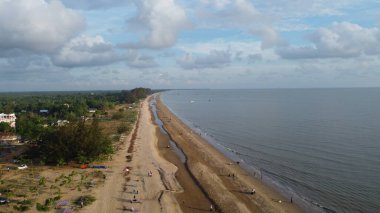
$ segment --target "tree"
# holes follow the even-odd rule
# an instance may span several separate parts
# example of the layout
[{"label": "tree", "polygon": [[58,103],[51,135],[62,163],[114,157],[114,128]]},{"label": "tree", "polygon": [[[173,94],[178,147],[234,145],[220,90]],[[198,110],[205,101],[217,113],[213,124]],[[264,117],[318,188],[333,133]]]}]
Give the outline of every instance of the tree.
[{"label": "tree", "polygon": [[131,89],[131,93],[138,99],[143,99],[147,97],[147,94],[148,96],[151,92],[151,90],[147,88],[136,88],[132,90]]},{"label": "tree", "polygon": [[67,162],[73,160],[82,163],[94,161],[104,155],[108,155],[113,152],[112,143],[102,132],[97,120],[95,120],[90,124],[86,124],[83,120],[76,123],[71,123],[62,127],[58,127],[46,133],[42,138],[39,149],[41,158],[45,159],[46,163],[57,163],[61,161]]},{"label": "tree", "polygon": [[24,139],[31,140],[37,140],[41,137],[42,133],[48,129],[43,126],[44,124],[43,119],[37,115],[36,115],[32,113],[29,113],[25,114],[19,115],[16,121],[16,132],[21,135]]},{"label": "tree", "polygon": [[0,122],[0,132],[6,132],[4,133],[14,132],[14,128],[11,127],[9,123],[4,122]]}]

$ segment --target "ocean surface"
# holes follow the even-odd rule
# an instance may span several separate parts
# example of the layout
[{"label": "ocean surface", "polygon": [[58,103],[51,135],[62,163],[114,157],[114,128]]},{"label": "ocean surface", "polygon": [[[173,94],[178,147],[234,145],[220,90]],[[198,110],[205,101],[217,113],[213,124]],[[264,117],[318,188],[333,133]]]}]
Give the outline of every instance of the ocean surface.
[{"label": "ocean surface", "polygon": [[252,90],[175,90],[163,92],[161,96],[165,104],[178,116],[194,129],[200,133],[212,144],[233,159],[240,159],[245,167],[263,181],[270,185],[305,209],[309,212],[366,212],[373,213],[380,212],[380,88],[365,88],[361,89],[274,89]]}]

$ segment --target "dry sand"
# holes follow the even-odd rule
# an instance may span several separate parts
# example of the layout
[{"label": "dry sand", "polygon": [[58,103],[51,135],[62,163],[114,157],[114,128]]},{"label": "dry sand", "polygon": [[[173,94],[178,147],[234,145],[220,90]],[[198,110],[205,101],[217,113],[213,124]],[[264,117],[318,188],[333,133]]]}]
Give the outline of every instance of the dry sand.
[{"label": "dry sand", "polygon": [[[162,134],[159,129],[154,123],[152,115],[149,109],[149,98],[140,105],[139,119],[131,134],[125,138],[125,146],[114,155],[113,159],[109,164],[110,168],[107,172],[107,179],[103,187],[96,189],[93,195],[98,198],[92,205],[81,210],[81,212],[131,212],[132,207],[140,212],[152,213],[161,212],[205,212],[209,210],[211,204],[220,212],[287,212],[295,213],[303,211],[295,205],[289,202],[289,200],[247,173],[236,164],[227,158],[195,133],[173,114],[158,100],[157,104],[158,114],[170,136]],[[187,158],[187,163],[183,164],[178,157],[171,149],[167,148],[169,137],[184,151]],[[253,188],[257,191],[253,196],[248,192]],[[131,202],[135,196],[138,202]],[[129,168],[129,172],[125,172],[125,168]],[[147,175],[150,170],[152,175]],[[234,177],[228,175],[234,173]]]},{"label": "dry sand", "polygon": [[[162,212],[181,212],[181,209],[174,195],[183,191],[183,189],[177,181],[175,177],[177,167],[163,158],[158,152],[158,139],[156,136],[156,128],[152,122],[147,99],[140,106],[139,118],[136,126],[132,132],[134,134],[127,136],[125,146],[113,158],[107,179],[105,185],[94,194],[97,198],[94,204],[81,210],[84,212],[131,212],[132,208],[136,211],[149,213]],[[147,175],[149,171],[153,172],[151,176]],[[129,172],[124,171],[128,166]],[[132,201],[135,197],[137,202]]]},{"label": "dry sand", "polygon": [[[293,213],[302,212],[300,208],[289,202],[290,198],[286,198],[264,184],[258,179],[251,176],[234,162],[227,158],[208,143],[204,139],[194,132],[180,120],[158,99],[157,103],[158,115],[163,122],[171,137],[185,153],[187,157],[187,165],[190,171],[207,195],[215,205],[219,212],[289,212]],[[256,192],[253,196],[249,192],[254,188]]]}]

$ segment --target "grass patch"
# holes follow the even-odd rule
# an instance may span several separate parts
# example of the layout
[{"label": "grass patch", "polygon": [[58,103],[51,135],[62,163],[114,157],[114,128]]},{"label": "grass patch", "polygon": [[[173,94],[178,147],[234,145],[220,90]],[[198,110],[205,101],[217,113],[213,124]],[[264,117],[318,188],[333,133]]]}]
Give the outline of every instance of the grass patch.
[{"label": "grass patch", "polygon": [[84,195],[86,196],[82,196],[78,198],[75,202],[76,205],[81,206],[82,206],[83,203],[83,206],[87,206],[93,203],[96,199],[94,196],[90,195]]},{"label": "grass patch", "polygon": [[36,208],[38,211],[42,211],[45,212],[49,211],[52,206],[54,205],[55,201],[59,200],[61,197],[62,196],[57,196],[55,197],[46,199],[44,204],[36,203]]}]

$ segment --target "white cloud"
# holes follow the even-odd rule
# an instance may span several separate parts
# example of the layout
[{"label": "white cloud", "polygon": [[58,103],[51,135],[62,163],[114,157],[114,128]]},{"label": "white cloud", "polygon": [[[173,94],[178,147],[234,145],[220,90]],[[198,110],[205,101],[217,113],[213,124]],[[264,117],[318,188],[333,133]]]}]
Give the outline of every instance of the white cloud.
[{"label": "white cloud", "polygon": [[201,55],[206,55],[215,50],[224,51],[228,50],[232,54],[230,55],[238,56],[243,59],[248,57],[250,55],[261,55],[261,59],[267,61],[271,61],[276,60],[279,58],[273,49],[261,49],[261,42],[257,41],[228,41],[221,39],[217,39],[212,41],[204,42],[192,43],[177,45],[178,49],[184,52],[191,53],[196,55],[200,54]]},{"label": "white cloud", "polygon": [[52,58],[53,63],[58,66],[67,67],[90,66],[95,66],[111,64],[111,63],[122,60],[122,57],[113,50],[113,45],[105,41],[101,36],[90,37],[86,36],[81,36],[73,39],[69,42],[56,54]]},{"label": "white cloud", "polygon": [[273,28],[271,19],[267,16],[263,14],[248,0],[200,0],[202,7],[198,9],[198,21],[206,27],[233,28],[239,29],[249,33],[262,39],[262,48],[266,49],[278,45],[282,45],[283,41],[277,31]]},{"label": "white cloud", "polygon": [[247,57],[248,63],[254,63],[258,61],[261,61],[262,59],[262,55],[260,54],[249,54]]},{"label": "white cloud", "polygon": [[[25,83],[33,81],[58,81],[67,80],[68,75],[59,68],[55,67],[51,62],[47,56],[35,55],[24,55],[7,58],[0,58],[0,83],[1,87],[4,83],[11,81],[20,81]],[[16,88],[15,86],[10,88]]]},{"label": "white cloud", "polygon": [[126,57],[127,65],[130,67],[134,68],[143,69],[157,67],[158,65],[155,61],[153,57],[141,54],[138,51],[134,50],[129,50]]},{"label": "white cloud", "polygon": [[[310,22],[307,20],[320,19],[334,19],[338,18],[340,20],[361,20],[372,16],[378,6],[373,0],[314,0],[268,0],[264,1],[255,1],[255,6],[260,9],[261,13],[270,14],[276,22],[275,25],[277,30],[282,31],[301,31],[315,29],[319,27],[319,23],[314,21]],[[356,10],[358,12],[351,12]]]},{"label": "white cloud", "polygon": [[177,64],[179,64],[182,68],[187,69],[197,69],[214,68],[218,68],[222,67],[227,66],[231,63],[231,60],[232,56],[230,52],[226,51],[212,50],[209,54],[202,56],[194,57],[191,53],[187,53],[181,58],[177,60]]},{"label": "white cloud", "polygon": [[257,5],[261,10],[271,14],[279,16],[283,18],[296,18],[315,17],[324,16],[322,17],[331,16],[341,16],[345,14],[349,9],[354,9],[355,7],[362,6],[368,4],[374,0],[333,0],[335,1],[327,0],[291,0],[293,1],[285,0],[267,0],[265,1],[257,1]]},{"label": "white cloud", "polygon": [[211,21],[220,20],[212,24],[214,24],[220,27],[232,26],[233,27],[239,26],[244,28],[248,25],[254,24],[255,20],[262,19],[263,15],[254,7],[254,5],[247,0],[200,0],[203,8],[199,9],[199,14],[200,18],[206,21],[206,25],[209,18]]},{"label": "white cloud", "polygon": [[21,49],[39,53],[49,53],[53,52],[84,29],[86,20],[73,10],[66,8],[60,1],[56,0],[47,1],[43,0],[0,0],[0,49],[4,50]]},{"label": "white cloud", "polygon": [[281,57],[289,59],[312,58],[322,58],[339,57],[343,58],[352,57],[356,57],[362,55],[373,55],[380,54],[380,32],[379,28],[366,28],[359,25],[348,22],[344,22],[338,23],[336,22],[328,27],[319,29],[308,36],[313,45],[298,47],[294,47],[292,46],[278,49],[278,53]]},{"label": "white cloud", "polygon": [[178,34],[182,31],[190,27],[190,23],[188,20],[184,9],[175,2],[175,0],[133,0],[134,4],[136,5],[138,10],[136,16],[128,21],[131,30],[142,30],[146,32],[145,38],[136,43],[128,43],[121,46],[129,48],[164,48],[173,46],[176,43]]},{"label": "white cloud", "polygon": [[128,0],[78,0],[62,0],[63,3],[67,6],[71,8],[80,9],[90,10],[101,9],[108,9],[110,8],[119,6],[124,5],[128,3]]}]

